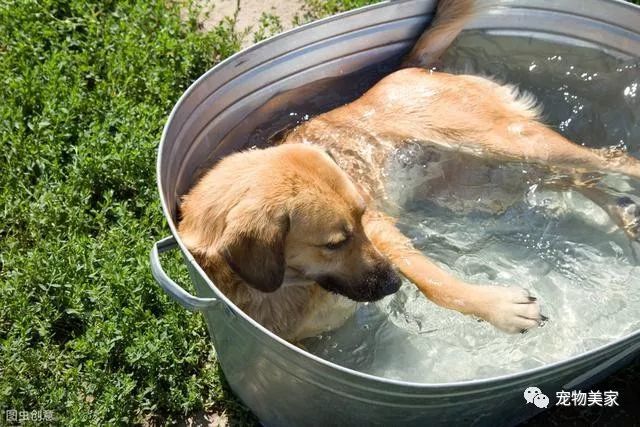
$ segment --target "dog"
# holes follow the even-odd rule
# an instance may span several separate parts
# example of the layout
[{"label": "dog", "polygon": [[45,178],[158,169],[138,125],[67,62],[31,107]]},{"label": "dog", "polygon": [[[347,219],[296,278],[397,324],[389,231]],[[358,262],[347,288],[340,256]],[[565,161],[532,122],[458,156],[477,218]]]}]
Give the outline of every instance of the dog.
[{"label": "dog", "polygon": [[354,313],[358,301],[375,301],[400,289],[402,274],[435,304],[481,318],[508,333],[522,332],[540,325],[546,320],[535,297],[519,287],[485,286],[467,283],[444,271],[412,246],[411,241],[398,230],[394,216],[380,207],[385,195],[385,164],[393,153],[411,144],[438,147],[455,155],[459,153],[479,159],[530,164],[540,172],[563,177],[546,183],[551,187],[576,190],[605,209],[614,221],[636,240],[640,234],[640,208],[629,198],[616,199],[593,185],[604,172],[640,179],[640,161],[623,153],[612,156],[605,152],[576,145],[540,122],[535,100],[510,85],[503,85],[486,78],[470,75],[454,75],[432,70],[434,65],[473,14],[473,0],[440,0],[433,22],[405,59],[401,68],[382,79],[357,100],[317,116],[289,131],[277,146],[234,153],[215,164],[182,199],[179,232],[182,240],[216,285],[243,311],[272,332],[293,342],[339,327]]}]

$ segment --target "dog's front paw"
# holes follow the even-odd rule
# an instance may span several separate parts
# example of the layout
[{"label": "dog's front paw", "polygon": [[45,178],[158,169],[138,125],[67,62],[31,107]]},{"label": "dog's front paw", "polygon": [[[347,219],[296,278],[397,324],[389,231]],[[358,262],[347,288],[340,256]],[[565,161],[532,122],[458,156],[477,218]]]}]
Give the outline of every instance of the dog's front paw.
[{"label": "dog's front paw", "polygon": [[527,330],[541,325],[547,318],[541,314],[539,305],[535,297],[531,296],[528,291],[518,287],[482,286],[477,286],[476,289],[478,293],[476,302],[478,303],[476,315],[487,321],[499,329],[509,333],[525,332]]}]

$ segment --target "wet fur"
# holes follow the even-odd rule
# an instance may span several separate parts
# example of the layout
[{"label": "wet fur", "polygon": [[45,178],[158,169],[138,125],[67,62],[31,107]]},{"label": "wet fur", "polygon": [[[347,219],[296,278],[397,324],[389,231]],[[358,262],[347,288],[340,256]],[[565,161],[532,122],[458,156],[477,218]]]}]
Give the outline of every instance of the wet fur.
[{"label": "wet fur", "polygon": [[[292,342],[338,326],[353,313],[356,303],[336,293],[362,300],[374,300],[397,285],[387,265],[389,261],[436,304],[480,317],[511,333],[537,326],[544,318],[535,299],[518,287],[478,286],[462,282],[436,266],[411,246],[411,242],[396,229],[393,218],[381,212],[375,202],[385,197],[384,165],[392,152],[408,144],[427,144],[480,158],[531,163],[545,170],[560,170],[571,176],[597,171],[607,171],[640,178],[640,161],[624,155],[612,160],[605,153],[575,145],[539,122],[540,110],[534,98],[512,86],[476,76],[439,73],[422,68],[430,66],[457,35],[472,14],[472,0],[441,0],[433,27],[422,36],[400,70],[384,78],[358,100],[318,116],[289,132],[280,146],[235,154],[222,160],[184,197],[179,232],[184,242],[217,286],[246,313],[269,329]],[[338,223],[347,224],[353,239],[344,252],[335,257],[320,246],[341,233]],[[588,188],[577,179],[568,179],[568,186],[578,189]],[[333,280],[321,285],[328,274]],[[626,204],[623,212],[633,211]],[[394,285],[384,290],[385,282]]]}]

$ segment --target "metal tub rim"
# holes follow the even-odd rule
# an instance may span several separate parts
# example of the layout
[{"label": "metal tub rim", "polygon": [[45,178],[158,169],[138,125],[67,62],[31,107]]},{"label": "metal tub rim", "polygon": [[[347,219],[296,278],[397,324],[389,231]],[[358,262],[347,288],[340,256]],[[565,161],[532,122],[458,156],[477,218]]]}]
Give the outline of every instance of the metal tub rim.
[{"label": "metal tub rim", "polygon": [[[625,356],[630,353],[640,350],[640,330],[628,334],[616,340],[562,360],[517,372],[491,377],[453,382],[439,383],[428,383],[398,380],[374,375],[348,368],[307,352],[278,336],[244,313],[217,288],[198,264],[179,238],[173,237],[190,264],[202,275],[218,300],[218,304],[223,304],[234,312],[234,316],[239,316],[254,328],[253,337],[261,341],[274,341],[285,348],[326,368],[339,371],[348,375],[357,377],[365,382],[375,383],[418,391],[436,390],[441,394],[443,389],[454,388],[458,391],[472,392],[480,389],[484,392],[491,388],[498,388],[503,384],[511,383],[525,379],[538,374],[552,374],[557,371],[567,369],[576,364],[595,358],[605,350],[614,347],[620,347],[619,353]],[[331,380],[345,381],[343,379],[336,377]],[[582,373],[579,377],[586,377],[588,373]],[[625,345],[633,341],[638,341],[629,346]],[[397,394],[388,390],[387,394]],[[456,395],[464,394],[456,391]],[[494,387],[479,387],[490,385]],[[287,360],[292,363],[297,362]],[[602,367],[598,367],[599,372]]]}]

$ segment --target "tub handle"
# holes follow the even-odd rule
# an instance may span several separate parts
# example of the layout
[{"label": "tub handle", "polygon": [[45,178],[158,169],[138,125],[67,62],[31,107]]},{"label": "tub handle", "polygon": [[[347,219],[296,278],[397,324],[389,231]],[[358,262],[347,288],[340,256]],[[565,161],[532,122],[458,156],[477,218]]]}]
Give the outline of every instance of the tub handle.
[{"label": "tub handle", "polygon": [[171,298],[190,311],[203,311],[219,301],[215,298],[202,298],[194,296],[187,292],[178,284],[169,277],[162,267],[159,258],[159,254],[178,247],[176,240],[173,236],[169,236],[155,243],[150,254],[151,271],[153,276],[157,282]]}]

